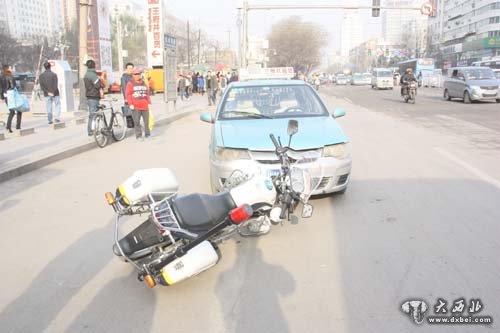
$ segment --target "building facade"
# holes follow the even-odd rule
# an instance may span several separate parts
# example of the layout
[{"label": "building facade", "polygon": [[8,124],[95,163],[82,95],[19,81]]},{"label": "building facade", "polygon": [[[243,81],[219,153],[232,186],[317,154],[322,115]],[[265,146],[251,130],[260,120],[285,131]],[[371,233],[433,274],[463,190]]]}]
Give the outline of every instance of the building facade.
[{"label": "building facade", "polygon": [[341,31],[341,56],[345,57],[349,57],[350,50],[354,48],[363,42],[363,32],[362,34],[363,23],[358,13],[354,12],[345,15],[342,22]]},{"label": "building facade", "polygon": [[452,1],[436,0],[437,16],[429,19],[428,48],[432,57],[436,59],[437,66],[443,68],[461,65],[470,65],[473,61],[486,60],[500,56],[500,1],[488,0],[464,1]]},{"label": "building facade", "polygon": [[11,37],[17,40],[28,42],[41,37],[47,37],[57,39],[62,32],[63,27],[62,4],[62,0],[3,0],[0,3],[2,8],[0,16],[0,23]]},{"label": "building facade", "polygon": [[442,20],[443,22],[441,34],[441,51],[443,59],[443,67],[471,65],[473,61],[486,60],[500,56],[500,1],[496,0],[450,0],[442,1],[443,15]]},{"label": "building facade", "polygon": [[[422,15],[420,11],[408,9],[402,9],[398,10],[386,10],[382,12],[382,36],[386,43],[394,47],[404,47],[408,42],[408,38],[417,39],[421,39],[423,34],[426,33],[427,27],[427,16]],[[409,0],[403,0],[399,1],[392,0],[386,1],[385,5],[389,6],[406,7],[419,7],[422,3],[422,1]]]}]

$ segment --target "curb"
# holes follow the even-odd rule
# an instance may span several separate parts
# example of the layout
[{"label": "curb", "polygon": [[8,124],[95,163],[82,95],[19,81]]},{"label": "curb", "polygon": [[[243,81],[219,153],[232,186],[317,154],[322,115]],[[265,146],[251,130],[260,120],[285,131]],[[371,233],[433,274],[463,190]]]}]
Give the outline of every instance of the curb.
[{"label": "curb", "polygon": [[[90,142],[82,144],[69,148],[36,161],[31,162],[0,173],[0,183],[4,182],[33,171],[51,164],[64,159],[69,158],[87,151],[98,148],[95,142]],[[203,108],[198,108],[188,111],[180,111],[180,112],[155,121],[155,127],[164,126],[189,115],[200,111]]]}]

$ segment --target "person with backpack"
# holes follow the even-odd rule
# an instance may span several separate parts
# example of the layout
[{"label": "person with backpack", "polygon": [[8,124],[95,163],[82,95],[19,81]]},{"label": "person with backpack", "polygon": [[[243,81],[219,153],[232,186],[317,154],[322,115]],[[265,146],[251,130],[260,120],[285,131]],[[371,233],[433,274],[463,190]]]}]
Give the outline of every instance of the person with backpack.
[{"label": "person with backpack", "polygon": [[136,69],[133,72],[133,76],[132,80],[128,82],[126,89],[126,100],[133,114],[135,134],[137,139],[142,139],[142,128],[140,123],[141,117],[143,121],[145,132],[145,136],[147,139],[150,135],[149,120],[149,106],[151,102],[149,91],[147,86],[141,77],[141,72]]}]

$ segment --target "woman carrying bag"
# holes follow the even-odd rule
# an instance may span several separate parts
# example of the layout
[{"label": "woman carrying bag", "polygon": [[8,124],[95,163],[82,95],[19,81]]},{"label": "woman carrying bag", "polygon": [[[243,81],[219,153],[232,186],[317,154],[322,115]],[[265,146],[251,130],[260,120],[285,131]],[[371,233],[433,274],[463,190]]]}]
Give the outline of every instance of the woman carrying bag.
[{"label": "woman carrying bag", "polygon": [[[11,128],[13,118],[16,113],[16,129],[21,129],[22,112],[15,108],[9,108],[9,102],[7,96],[9,95],[10,99],[14,94],[16,84],[14,79],[12,75],[12,69],[10,65],[3,65],[3,74],[0,78],[0,99],[5,101],[9,110],[9,113],[6,126],[7,131],[11,133],[13,132]],[[12,100],[11,103],[12,106]]]}]

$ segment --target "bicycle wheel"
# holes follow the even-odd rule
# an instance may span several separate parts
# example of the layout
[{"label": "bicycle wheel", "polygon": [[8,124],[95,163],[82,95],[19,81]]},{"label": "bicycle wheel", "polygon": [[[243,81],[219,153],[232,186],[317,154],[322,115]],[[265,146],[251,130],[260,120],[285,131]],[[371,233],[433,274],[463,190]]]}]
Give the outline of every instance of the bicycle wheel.
[{"label": "bicycle wheel", "polygon": [[93,120],[94,126],[93,125],[94,137],[96,142],[98,146],[102,148],[106,146],[108,138],[106,134],[106,127],[104,122],[104,118],[100,115],[96,115]]},{"label": "bicycle wheel", "polygon": [[111,128],[112,135],[115,141],[120,141],[124,139],[126,134],[126,128],[127,130],[125,117],[122,112],[119,111],[114,113],[114,117],[112,125],[112,130]]}]

